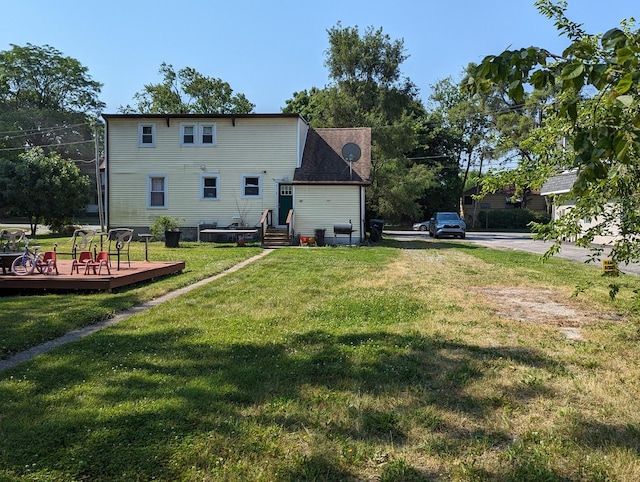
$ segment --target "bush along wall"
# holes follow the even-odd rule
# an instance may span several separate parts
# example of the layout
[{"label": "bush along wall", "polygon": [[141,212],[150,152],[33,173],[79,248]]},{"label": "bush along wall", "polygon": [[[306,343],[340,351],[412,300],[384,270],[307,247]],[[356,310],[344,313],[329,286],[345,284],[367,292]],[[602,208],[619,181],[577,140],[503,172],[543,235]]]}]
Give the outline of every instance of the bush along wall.
[{"label": "bush along wall", "polygon": [[529,230],[528,224],[533,221],[539,223],[547,223],[551,220],[546,213],[535,212],[528,209],[509,209],[507,210],[500,210],[480,211],[478,215],[478,221],[476,228],[482,230]]}]

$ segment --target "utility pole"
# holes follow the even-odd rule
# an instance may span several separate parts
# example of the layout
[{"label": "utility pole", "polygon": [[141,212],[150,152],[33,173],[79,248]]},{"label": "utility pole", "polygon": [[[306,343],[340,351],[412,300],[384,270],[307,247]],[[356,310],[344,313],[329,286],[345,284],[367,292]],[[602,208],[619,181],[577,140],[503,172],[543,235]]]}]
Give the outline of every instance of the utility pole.
[{"label": "utility pole", "polygon": [[96,186],[97,198],[98,210],[98,214],[101,232],[105,232],[104,211],[102,193],[102,189],[100,173],[99,145],[99,127],[102,125],[97,121],[94,126],[95,128],[94,136],[95,138],[95,164]]}]

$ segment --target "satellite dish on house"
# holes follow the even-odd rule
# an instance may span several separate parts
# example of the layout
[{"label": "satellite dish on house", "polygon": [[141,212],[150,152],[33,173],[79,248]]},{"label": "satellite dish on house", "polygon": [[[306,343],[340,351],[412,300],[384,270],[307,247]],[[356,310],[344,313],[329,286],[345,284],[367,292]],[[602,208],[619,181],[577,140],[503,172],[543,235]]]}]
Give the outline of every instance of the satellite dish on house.
[{"label": "satellite dish on house", "polygon": [[345,160],[349,163],[350,179],[353,179],[353,174],[352,163],[358,161],[361,155],[361,149],[357,144],[353,143],[348,143],[343,146],[342,151],[342,155],[344,160]]},{"label": "satellite dish on house", "polygon": [[353,143],[348,143],[343,146],[342,151],[342,158],[351,163],[351,162],[355,162],[359,160],[361,156],[361,149],[357,144]]}]

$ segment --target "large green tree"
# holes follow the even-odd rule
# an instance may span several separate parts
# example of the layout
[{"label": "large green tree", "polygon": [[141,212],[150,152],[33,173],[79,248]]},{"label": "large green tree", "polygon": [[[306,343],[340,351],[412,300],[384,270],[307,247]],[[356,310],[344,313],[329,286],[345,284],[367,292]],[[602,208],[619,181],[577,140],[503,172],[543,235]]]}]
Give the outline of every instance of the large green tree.
[{"label": "large green tree", "polygon": [[251,113],[255,107],[242,93],[234,93],[230,85],[218,78],[204,76],[191,67],[186,67],[177,71],[171,64],[162,63],[158,72],[163,76],[162,82],[157,84],[145,84],[142,90],[134,95],[134,106],[128,105],[119,107],[120,112],[150,114],[178,114],[183,113],[206,114],[242,114]]},{"label": "large green tree", "polygon": [[[445,185],[449,193],[447,204],[458,203],[469,175],[472,169],[481,174],[485,162],[493,158],[493,146],[491,140],[492,127],[488,104],[488,96],[472,95],[460,90],[458,85],[450,77],[441,80],[432,86],[432,92],[429,98],[432,115],[438,117],[441,126],[450,132],[450,137],[456,140],[449,148],[445,154],[459,166],[459,170],[456,174],[457,182],[449,182]],[[457,210],[459,206],[455,205],[446,210]]]},{"label": "large green tree", "polygon": [[64,159],[58,154],[54,152],[47,155],[41,147],[34,147],[20,154],[17,161],[0,160],[0,186],[3,190],[2,196],[5,203],[15,215],[28,217],[31,227],[31,235],[35,234],[38,224],[60,225],[72,218],[83,210],[88,200],[89,177],[83,175],[73,161]]},{"label": "large green tree", "polygon": [[420,213],[414,219],[427,219],[438,211],[458,211],[463,182],[461,174],[461,163],[465,145],[458,131],[447,122],[440,111],[434,109],[416,124],[416,128],[418,139],[416,148],[408,155],[415,164],[424,166],[433,176],[433,181],[423,187],[419,201]]},{"label": "large green tree", "polygon": [[49,45],[39,46],[28,44],[24,46],[12,45],[10,50],[0,52],[0,149],[0,157],[7,159],[16,159],[20,152],[29,147],[40,146],[47,150],[54,150],[64,157],[80,160],[92,159],[94,155],[93,124],[104,105],[99,99],[101,84],[93,80],[84,66],[77,60],[66,56]]},{"label": "large green tree", "polygon": [[410,79],[403,77],[400,67],[407,58],[403,40],[393,40],[380,29],[368,28],[361,32],[358,27],[343,27],[340,23],[328,30],[329,46],[326,52],[325,63],[329,73],[329,84],[323,88],[314,88],[294,93],[282,111],[304,115],[312,127],[372,127],[372,184],[368,191],[367,200],[370,215],[394,221],[404,218],[416,218],[420,216],[419,199],[423,196],[425,188],[435,182],[435,174],[407,157],[417,146],[420,122],[426,112],[418,96],[418,89]]},{"label": "large green tree", "polygon": [[[640,259],[640,65],[640,31],[633,29],[633,21],[627,21],[603,34],[588,34],[583,27],[566,17],[567,3],[562,1],[542,0],[535,3],[541,13],[554,21],[559,32],[570,42],[564,52],[554,53],[539,46],[505,51],[500,54],[486,57],[467,80],[466,88],[473,92],[483,92],[498,84],[507,84],[509,97],[521,103],[528,88],[538,91],[554,88],[558,93],[545,112],[548,124],[559,135],[549,138],[549,128],[538,137],[543,144],[534,163],[541,172],[552,173],[567,169],[577,170],[577,182],[565,197],[575,199],[575,207],[551,225],[538,227],[540,237],[555,241],[548,254],[556,252],[565,238],[576,237],[579,245],[590,246],[597,235],[617,234],[610,257],[619,262],[632,262]],[[592,219],[595,223],[587,230],[581,229],[580,219]],[[561,142],[560,133],[568,142]]]}]

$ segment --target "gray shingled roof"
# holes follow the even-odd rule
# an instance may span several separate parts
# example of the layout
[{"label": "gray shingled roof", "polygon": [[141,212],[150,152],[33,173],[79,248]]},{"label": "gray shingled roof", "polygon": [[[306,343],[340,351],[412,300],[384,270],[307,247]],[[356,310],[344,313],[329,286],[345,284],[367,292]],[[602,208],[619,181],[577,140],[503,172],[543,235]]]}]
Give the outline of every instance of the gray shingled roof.
[{"label": "gray shingled roof", "polygon": [[[293,182],[299,184],[350,184],[369,185],[371,173],[371,128],[323,128],[321,129],[309,129],[305,145],[301,167],[295,170]],[[360,147],[361,155],[359,160],[351,163],[351,169],[348,162],[342,158],[342,147],[348,143],[355,143]]]},{"label": "gray shingled roof", "polygon": [[577,179],[577,171],[569,171],[549,178],[542,186],[540,194],[542,195],[561,194],[569,192],[572,188]]}]

